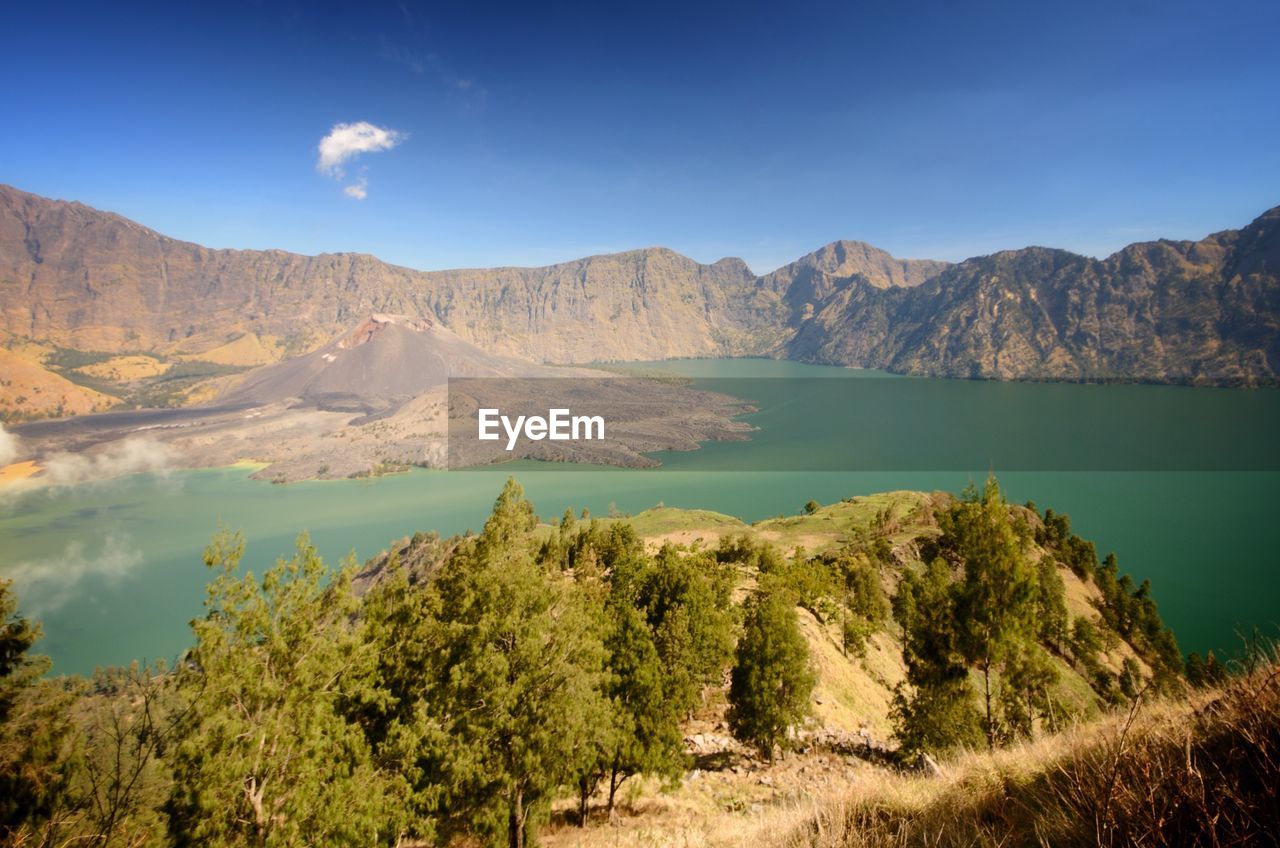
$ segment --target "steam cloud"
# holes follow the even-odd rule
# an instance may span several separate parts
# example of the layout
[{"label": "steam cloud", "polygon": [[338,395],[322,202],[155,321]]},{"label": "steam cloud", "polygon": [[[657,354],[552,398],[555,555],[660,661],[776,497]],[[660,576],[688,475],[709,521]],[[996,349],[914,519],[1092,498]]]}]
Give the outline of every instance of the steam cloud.
[{"label": "steam cloud", "polygon": [[0,425],[0,466],[5,466],[10,464],[17,459],[19,448],[19,441],[17,436],[6,431],[1,423]]},{"label": "steam cloud", "polygon": [[162,472],[167,470],[173,459],[173,450],[167,446],[149,438],[133,438],[110,446],[101,452],[90,455],[65,453],[54,454],[46,460],[44,478],[47,483],[54,486],[68,486],[101,481],[127,474],[145,472]]},{"label": "steam cloud", "polygon": [[44,559],[22,562],[7,568],[7,576],[13,579],[21,595],[24,612],[37,617],[60,608],[77,596],[79,583],[85,578],[94,577],[114,582],[124,579],[144,560],[142,554],[124,535],[108,534],[101,550],[94,556],[87,555],[84,544],[79,541],[70,541],[59,555]]}]

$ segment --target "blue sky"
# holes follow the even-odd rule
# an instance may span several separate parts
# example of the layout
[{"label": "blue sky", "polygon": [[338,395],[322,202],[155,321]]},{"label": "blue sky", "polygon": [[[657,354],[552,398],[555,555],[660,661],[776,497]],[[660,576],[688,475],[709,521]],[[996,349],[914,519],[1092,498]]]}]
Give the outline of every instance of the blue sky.
[{"label": "blue sky", "polygon": [[[1280,4],[1271,0],[1063,2],[691,3],[278,3],[270,2],[69,4],[48,0],[0,11],[6,122],[0,134],[0,183],[116,211],[165,233],[216,247],[279,248],[300,252],[359,251],[418,268],[550,263],[587,254],[661,244],[706,262],[734,254],[764,272],[838,237],[869,241],[902,256],[953,259],[1039,243],[1101,256],[1131,241],[1157,237],[1191,238],[1243,224],[1280,200]],[[319,143],[335,125],[357,121],[395,132],[396,146],[341,161],[342,179],[317,169]],[[363,200],[343,191],[364,184]]]}]

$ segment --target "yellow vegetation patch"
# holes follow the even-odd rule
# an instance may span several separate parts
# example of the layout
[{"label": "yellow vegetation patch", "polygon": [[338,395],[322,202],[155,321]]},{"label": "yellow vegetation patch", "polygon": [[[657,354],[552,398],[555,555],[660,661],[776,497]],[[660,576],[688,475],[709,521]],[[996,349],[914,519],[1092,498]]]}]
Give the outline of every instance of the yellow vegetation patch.
[{"label": "yellow vegetation patch", "polygon": [[282,357],[282,348],[273,340],[263,340],[253,333],[246,333],[233,340],[202,353],[184,355],[183,359],[203,361],[226,365],[249,366],[268,364],[279,361]]},{"label": "yellow vegetation patch", "polygon": [[150,356],[142,355],[129,355],[116,357],[76,369],[80,373],[90,377],[118,382],[129,382],[158,376],[169,370],[170,364]]},{"label": "yellow vegetation patch", "polygon": [[46,357],[57,350],[52,346],[10,334],[6,334],[7,338],[4,342],[4,348],[20,359],[42,366]]},{"label": "yellow vegetation patch", "polygon": [[115,397],[79,386],[39,365],[22,358],[0,347],[0,415],[25,418],[76,415],[108,409],[119,400]]}]

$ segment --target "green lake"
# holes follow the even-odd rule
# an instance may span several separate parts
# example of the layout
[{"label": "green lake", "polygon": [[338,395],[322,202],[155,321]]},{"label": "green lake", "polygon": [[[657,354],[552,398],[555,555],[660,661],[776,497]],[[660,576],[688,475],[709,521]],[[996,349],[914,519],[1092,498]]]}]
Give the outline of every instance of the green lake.
[{"label": "green lake", "polygon": [[[566,507],[637,512],[656,504],[717,510],[749,521],[798,510],[810,498],[823,502],[891,489],[959,490],[994,467],[1009,498],[1071,514],[1075,531],[1118,555],[1122,570],[1152,581],[1156,599],[1184,651],[1238,648],[1239,634],[1257,628],[1274,635],[1280,607],[1279,553],[1274,542],[1280,476],[1273,452],[1251,466],[1246,460],[1270,440],[1280,417],[1280,392],[1115,385],[1003,384],[912,379],[908,400],[883,399],[872,412],[838,405],[830,392],[790,392],[786,381],[762,382],[759,378],[862,380],[883,374],[761,360],[705,360],[644,364],[693,377],[700,385],[728,390],[738,378],[751,378],[757,411],[745,419],[759,428],[749,441],[713,443],[696,452],[661,454],[662,468],[638,471],[513,463],[494,470],[414,473],[368,480],[330,481],[276,486],[248,479],[246,469],[218,469],[135,476],[87,486],[0,491],[0,575],[15,578],[23,612],[43,622],[41,649],[55,660],[55,672],[85,673],[100,665],[175,656],[189,643],[188,621],[200,613],[207,574],[199,555],[219,523],[242,530],[248,540],[246,562],[254,569],[291,550],[298,531],[308,531],[328,560],[372,556],[395,539],[421,529],[451,534],[480,527],[506,475],[518,476],[541,515],[558,516]],[[1135,436],[1130,427],[1066,429],[1012,427],[1032,409],[1070,409],[1084,421],[1110,421],[1126,410],[1157,409],[1167,425]],[[919,421],[929,399],[941,399],[957,420],[990,421],[990,442],[967,454],[968,445],[935,446],[948,421]],[[876,432],[879,456],[851,463],[845,453],[868,431]],[[1221,446],[1201,456],[1196,448],[1216,432]],[[1171,453],[1192,456],[1186,463],[1159,461]],[[813,470],[823,468],[907,468],[911,470]],[[935,457],[941,471],[924,468]]]}]

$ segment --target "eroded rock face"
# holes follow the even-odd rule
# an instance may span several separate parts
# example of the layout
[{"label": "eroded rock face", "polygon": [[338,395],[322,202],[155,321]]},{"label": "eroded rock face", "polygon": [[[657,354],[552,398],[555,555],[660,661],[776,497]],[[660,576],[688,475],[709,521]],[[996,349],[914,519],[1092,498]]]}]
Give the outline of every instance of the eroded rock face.
[{"label": "eroded rock face", "polygon": [[1133,245],[1101,261],[1043,247],[1003,252],[955,264],[899,259],[859,242],[836,242],[766,276],[756,277],[740,259],[725,259],[706,266],[661,247],[593,257],[546,267],[413,271],[358,254],[295,255],[279,251],[212,250],[168,238],[119,216],[0,186],[0,330],[81,350],[180,353],[209,352],[246,333],[268,341],[286,357],[314,350],[368,315],[400,315],[442,326],[487,352],[542,362],[581,363],[594,361],[752,355],[881,368],[904,373],[1003,379],[1121,379],[1230,385],[1276,383],[1280,362],[1280,209],[1270,211],[1245,228],[1190,242],[1162,241]]},{"label": "eroded rock face", "polygon": [[422,272],[390,265],[365,254],[331,254],[309,257],[278,251],[213,250],[172,239],[118,216],[0,186],[0,330],[81,350],[201,353],[246,333],[282,342],[290,355],[310,351],[372,314],[410,316],[446,326],[464,340],[490,351],[544,363],[747,354],[776,348],[783,336],[775,297],[758,297],[756,278],[739,259],[703,265],[661,247],[593,257],[547,267]]}]

